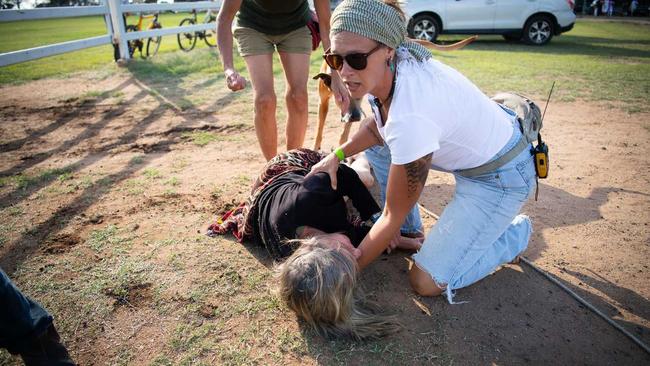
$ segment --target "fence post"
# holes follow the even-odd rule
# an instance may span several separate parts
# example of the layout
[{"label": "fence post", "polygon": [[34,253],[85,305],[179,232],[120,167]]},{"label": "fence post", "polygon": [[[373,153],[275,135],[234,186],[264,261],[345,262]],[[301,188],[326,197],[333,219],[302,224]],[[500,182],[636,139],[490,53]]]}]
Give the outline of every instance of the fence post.
[{"label": "fence post", "polygon": [[121,59],[127,60],[130,58],[127,41],[126,41],[124,36],[126,32],[125,20],[122,12],[120,0],[107,0],[109,9],[113,33],[112,34],[114,42],[117,41],[119,46],[120,56]]},{"label": "fence post", "polygon": [[[100,5],[106,6],[107,11],[104,15],[104,19],[108,34],[111,38],[113,46],[115,47],[114,34],[114,30],[111,19],[110,12],[110,8],[109,8],[107,0],[100,0]],[[118,50],[119,52],[119,48],[118,46]]]}]

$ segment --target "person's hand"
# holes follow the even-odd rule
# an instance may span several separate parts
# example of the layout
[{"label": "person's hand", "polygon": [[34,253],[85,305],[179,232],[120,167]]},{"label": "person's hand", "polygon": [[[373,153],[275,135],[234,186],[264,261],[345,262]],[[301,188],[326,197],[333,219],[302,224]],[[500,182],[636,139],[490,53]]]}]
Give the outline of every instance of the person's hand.
[{"label": "person's hand", "polygon": [[348,90],[340,77],[336,71],[332,71],[331,76],[331,86],[330,88],[334,96],[335,102],[342,112],[341,115],[343,115],[348,112],[350,101],[350,95]]},{"label": "person's hand", "polygon": [[228,88],[233,91],[236,91],[244,89],[246,85],[246,79],[233,69],[227,69],[224,73],[226,77],[226,83]]},{"label": "person's hand", "polygon": [[331,248],[341,249],[346,251],[349,253],[357,260],[361,257],[361,251],[359,248],[355,248],[347,235],[340,233],[334,233],[328,234],[318,229],[308,226],[304,226],[299,238],[318,237],[318,240],[322,243],[329,246]]},{"label": "person's hand", "polygon": [[338,234],[340,235],[339,242],[340,247],[348,252],[353,256],[355,260],[357,260],[361,257],[361,253],[362,254],[360,249],[354,247],[350,240],[347,236],[343,234]]},{"label": "person's hand", "polygon": [[403,236],[398,232],[389,244],[389,245],[385,251],[389,254],[394,250],[398,248],[403,250],[410,251],[416,251],[420,249],[423,243],[424,237],[418,238],[412,238]]},{"label": "person's hand", "polygon": [[339,161],[337,156],[333,153],[329,153],[326,157],[316,164],[312,166],[311,171],[307,174],[305,178],[307,178],[319,172],[326,172],[330,177],[332,189],[335,190],[337,189],[337,173],[339,165]]}]

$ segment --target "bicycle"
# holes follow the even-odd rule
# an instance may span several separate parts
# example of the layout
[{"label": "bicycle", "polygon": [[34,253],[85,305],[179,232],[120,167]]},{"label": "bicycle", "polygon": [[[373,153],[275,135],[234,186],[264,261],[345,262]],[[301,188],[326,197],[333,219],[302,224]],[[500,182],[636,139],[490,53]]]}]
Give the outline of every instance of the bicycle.
[{"label": "bicycle", "polygon": [[[129,56],[132,57],[136,49],[140,52],[141,58],[145,59],[154,56],[158,51],[162,40],[162,36],[155,37],[149,37],[146,41],[146,48],[143,39],[137,39],[128,41]],[[143,20],[146,19],[153,18],[146,28],[147,30],[163,28],[158,19],[159,13],[157,12],[150,15],[144,15],[140,12],[137,24],[130,24],[126,26],[126,32],[135,32],[143,30]],[[125,19],[126,17],[128,14],[125,14]]]},{"label": "bicycle", "polygon": [[[211,30],[199,31],[192,33],[188,32],[176,34],[179,46],[183,51],[188,52],[194,48],[198,39],[203,39],[208,46],[212,48],[216,46],[216,33],[214,29]],[[183,19],[178,26],[193,25],[197,23],[197,12],[194,8],[191,13],[192,17]],[[208,9],[202,22],[203,24],[210,23],[214,23],[217,17],[213,14],[211,9]]]}]

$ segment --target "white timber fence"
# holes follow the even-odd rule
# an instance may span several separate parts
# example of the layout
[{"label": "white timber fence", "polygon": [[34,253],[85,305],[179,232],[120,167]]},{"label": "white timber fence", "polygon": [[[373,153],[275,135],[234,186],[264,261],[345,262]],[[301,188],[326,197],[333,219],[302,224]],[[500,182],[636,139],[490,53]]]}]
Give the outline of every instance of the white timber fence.
[{"label": "white timber fence", "polygon": [[115,44],[119,46],[120,57],[126,60],[130,58],[127,42],[133,40],[182,33],[198,32],[216,28],[215,22],[202,23],[180,27],[178,26],[132,32],[127,33],[123,15],[125,13],[133,14],[138,13],[154,13],[166,11],[218,10],[222,1],[203,1],[166,4],[121,4],[120,0],[104,0],[103,4],[96,6],[70,7],[59,7],[17,10],[0,10],[0,22],[60,18],[64,18],[100,15],[104,15],[107,31],[105,35],[64,42],[8,52],[0,54],[0,67],[64,53],[107,44]]}]

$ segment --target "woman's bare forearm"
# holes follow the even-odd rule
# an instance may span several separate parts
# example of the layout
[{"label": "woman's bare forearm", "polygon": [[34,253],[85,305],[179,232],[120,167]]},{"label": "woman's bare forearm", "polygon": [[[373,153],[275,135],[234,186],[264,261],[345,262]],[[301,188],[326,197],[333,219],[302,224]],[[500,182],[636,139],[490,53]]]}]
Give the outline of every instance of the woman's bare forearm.
[{"label": "woman's bare forearm", "polygon": [[386,193],[386,202],[382,217],[371,229],[359,246],[361,256],[358,261],[361,268],[365,267],[382,253],[388,246],[392,238],[396,235],[408,213],[416,203],[424,187],[431,163],[432,153],[410,163],[402,165],[391,165]]},{"label": "woman's bare forearm", "polygon": [[369,148],[375,145],[381,145],[383,142],[377,128],[374,118],[368,117],[362,121],[362,127],[353,135],[351,139],[342,145],[341,147],[346,157],[352,156]]}]

